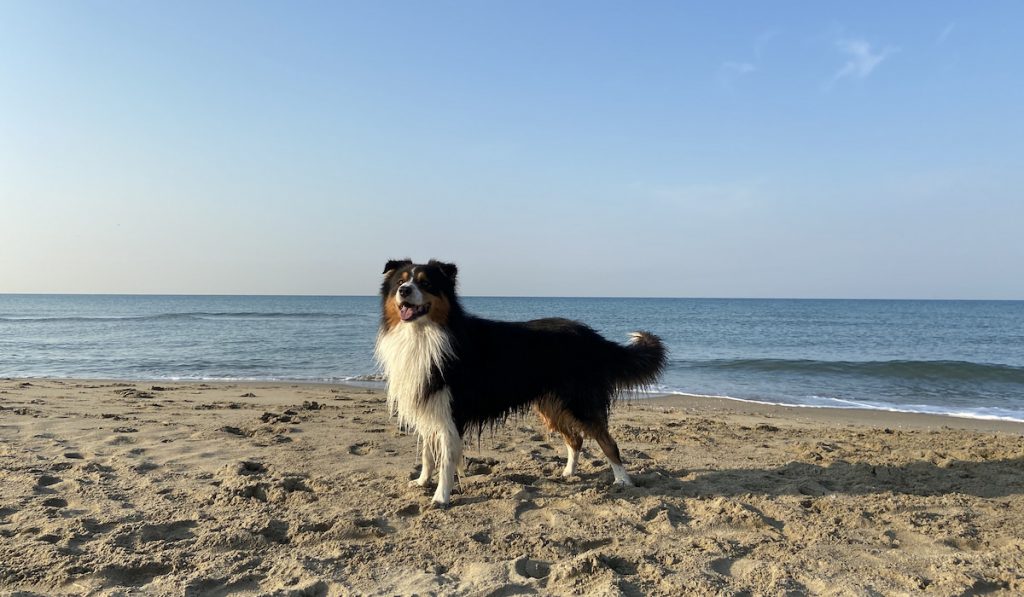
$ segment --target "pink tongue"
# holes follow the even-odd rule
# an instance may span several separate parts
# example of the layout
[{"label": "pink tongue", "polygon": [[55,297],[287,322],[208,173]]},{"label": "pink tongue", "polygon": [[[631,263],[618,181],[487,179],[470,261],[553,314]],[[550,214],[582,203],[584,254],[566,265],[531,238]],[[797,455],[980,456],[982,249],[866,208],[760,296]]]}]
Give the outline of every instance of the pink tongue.
[{"label": "pink tongue", "polygon": [[404,305],[399,308],[400,313],[400,317],[403,321],[407,321],[413,318],[415,313],[415,309],[409,306],[404,306]]}]

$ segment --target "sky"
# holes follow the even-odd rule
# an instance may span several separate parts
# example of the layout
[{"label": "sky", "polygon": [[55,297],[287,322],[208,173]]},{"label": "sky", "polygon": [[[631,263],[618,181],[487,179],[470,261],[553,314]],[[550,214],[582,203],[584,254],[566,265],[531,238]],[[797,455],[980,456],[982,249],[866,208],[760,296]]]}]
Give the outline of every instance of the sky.
[{"label": "sky", "polygon": [[171,2],[0,0],[0,292],[207,294],[375,294],[387,259],[439,259],[458,263],[461,292],[468,295],[1000,299],[1024,299],[1024,4],[1017,2],[565,2],[541,0],[437,2]]}]

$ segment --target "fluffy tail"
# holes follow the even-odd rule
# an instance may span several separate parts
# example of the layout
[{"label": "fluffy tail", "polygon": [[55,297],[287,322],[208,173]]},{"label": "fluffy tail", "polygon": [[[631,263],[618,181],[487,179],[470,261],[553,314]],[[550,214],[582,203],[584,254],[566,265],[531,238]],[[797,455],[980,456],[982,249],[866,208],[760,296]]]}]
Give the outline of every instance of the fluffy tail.
[{"label": "fluffy tail", "polygon": [[623,352],[612,367],[612,372],[616,385],[620,391],[635,391],[651,385],[657,380],[667,363],[667,350],[659,337],[649,332],[638,331],[631,334],[631,339],[628,345],[622,347]]}]

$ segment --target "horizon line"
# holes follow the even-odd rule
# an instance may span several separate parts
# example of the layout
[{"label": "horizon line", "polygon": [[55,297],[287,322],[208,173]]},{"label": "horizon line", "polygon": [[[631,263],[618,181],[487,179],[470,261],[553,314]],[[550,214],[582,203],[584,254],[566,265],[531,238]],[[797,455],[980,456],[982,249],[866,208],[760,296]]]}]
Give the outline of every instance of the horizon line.
[{"label": "horizon line", "polygon": [[[1024,298],[958,298],[886,297],[833,297],[823,296],[811,297],[779,296],[718,296],[590,295],[511,295],[489,294],[460,294],[459,298],[542,299],[634,299],[657,300],[788,300],[827,301],[922,301],[945,302],[1023,302]],[[378,294],[366,294],[250,293],[155,293],[133,292],[0,292],[0,296],[79,296],[112,297],[239,297],[266,298],[277,297],[312,298],[378,298]]]}]

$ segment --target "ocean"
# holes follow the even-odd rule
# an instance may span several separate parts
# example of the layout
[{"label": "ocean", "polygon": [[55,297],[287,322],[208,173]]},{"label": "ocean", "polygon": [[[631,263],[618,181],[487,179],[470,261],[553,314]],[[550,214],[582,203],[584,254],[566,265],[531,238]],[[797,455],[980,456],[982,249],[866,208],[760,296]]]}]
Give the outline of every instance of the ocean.
[{"label": "ocean", "polygon": [[[741,400],[810,407],[839,407],[929,413],[965,417],[1024,421],[1024,301],[948,301],[465,297],[466,310],[483,316],[511,321],[559,315],[583,321],[609,337],[624,343],[630,331],[644,329],[661,335],[671,352],[668,369],[654,392],[719,396]],[[285,380],[382,384],[372,355],[378,320],[377,297],[226,296],[0,295],[0,377],[27,378],[39,377],[166,380]]]}]

